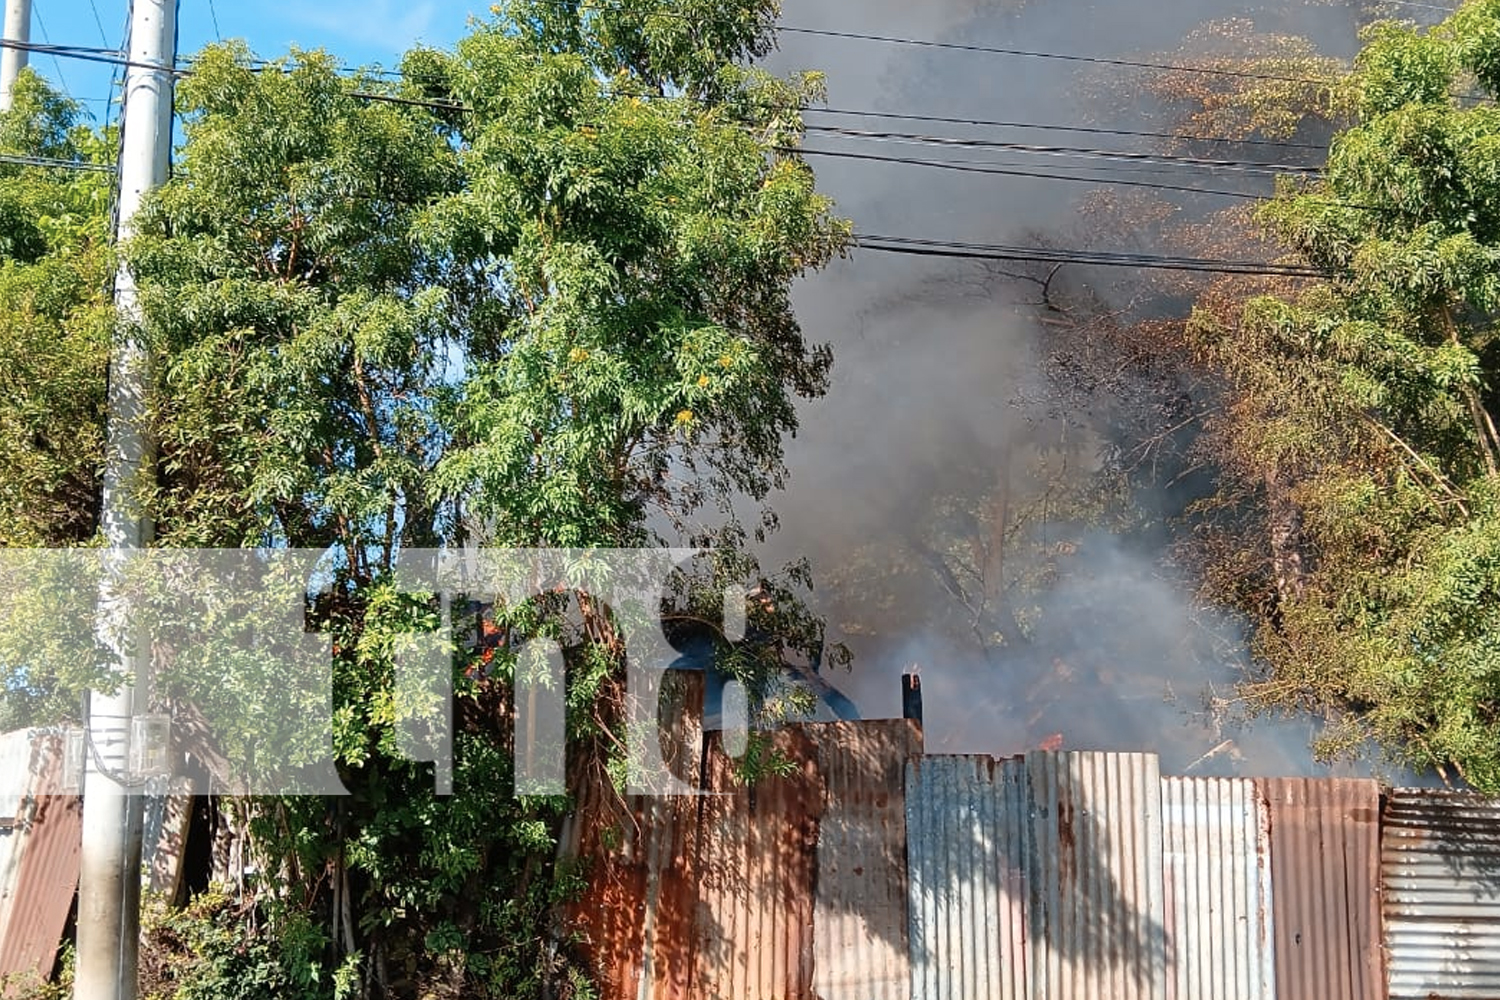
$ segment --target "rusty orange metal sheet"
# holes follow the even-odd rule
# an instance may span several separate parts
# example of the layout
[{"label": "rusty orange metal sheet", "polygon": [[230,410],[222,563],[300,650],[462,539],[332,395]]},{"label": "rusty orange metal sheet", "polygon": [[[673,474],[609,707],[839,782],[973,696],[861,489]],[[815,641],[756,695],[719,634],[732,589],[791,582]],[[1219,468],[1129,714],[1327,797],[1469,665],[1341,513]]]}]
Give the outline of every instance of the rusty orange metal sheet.
[{"label": "rusty orange metal sheet", "polygon": [[[694,976],[693,930],[697,904],[695,873],[698,816],[697,799],[624,797],[616,793],[605,774],[596,772],[571,778],[577,808],[565,825],[560,851],[566,863],[581,865],[586,890],[565,909],[570,931],[580,939],[579,951],[593,973],[602,998],[688,998]],[[663,755],[676,774],[696,786],[700,781],[702,735],[696,724],[701,720],[703,691],[701,674],[678,677],[670,725],[677,740]]]},{"label": "rusty orange metal sheet", "polygon": [[[708,756],[709,795],[698,800],[701,816],[695,872],[699,897],[694,941],[685,944],[696,952],[696,977],[688,996],[694,1000],[812,1000],[814,892],[817,876],[818,834],[825,796],[813,742],[797,727],[776,732],[773,747],[797,765],[789,777],[766,777],[748,789],[733,776],[733,762],[721,751],[716,734],[710,734]],[[657,950],[679,946],[658,937]]]},{"label": "rusty orange metal sheet", "polygon": [[1383,1000],[1385,988],[1381,943],[1379,788],[1375,781],[1358,779],[1257,779],[1270,812],[1274,945],[1277,1000]]},{"label": "rusty orange metal sheet", "polygon": [[19,837],[13,862],[15,876],[3,904],[5,917],[0,938],[0,973],[10,976],[47,976],[52,969],[77,888],[82,826],[82,806],[80,797],[61,794],[61,739],[47,735],[33,740],[31,774],[26,815],[8,836]]},{"label": "rusty orange metal sheet", "polygon": [[[738,778],[717,734],[692,734],[685,744],[697,743],[698,773],[690,777],[692,746],[680,745],[664,754],[675,771],[705,795],[621,799],[604,781],[579,782],[577,809],[565,832],[562,852],[586,865],[587,889],[566,911],[604,1000],[710,1000],[747,997],[762,1000],[813,1000],[813,893],[817,878],[818,831],[825,800],[816,744],[797,726],[774,733],[771,747],[795,764],[791,775],[765,778],[748,788]],[[701,687],[695,685],[678,721],[679,730],[701,702]]]},{"label": "rusty orange metal sheet", "polygon": [[656,937],[669,941],[691,941],[696,897],[690,868],[694,850],[694,812],[686,807],[687,799],[621,800],[600,781],[579,792],[576,840],[568,853],[582,865],[588,888],[568,907],[569,929],[580,938],[580,947],[604,997],[635,998],[639,996],[686,997],[692,976],[691,955],[668,947],[656,953]]}]

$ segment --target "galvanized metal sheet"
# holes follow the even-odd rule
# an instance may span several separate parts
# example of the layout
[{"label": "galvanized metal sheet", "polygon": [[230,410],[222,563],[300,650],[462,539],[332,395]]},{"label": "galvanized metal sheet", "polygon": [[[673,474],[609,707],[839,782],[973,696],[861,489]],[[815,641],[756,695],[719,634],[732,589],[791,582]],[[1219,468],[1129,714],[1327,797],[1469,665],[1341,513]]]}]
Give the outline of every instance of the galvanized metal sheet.
[{"label": "galvanized metal sheet", "polygon": [[152,892],[162,894],[169,900],[176,900],[181,886],[188,838],[194,805],[193,795],[179,793],[148,796],[144,804],[142,865],[147,873],[147,884]]},{"label": "galvanized metal sheet", "polygon": [[1385,809],[1381,860],[1389,991],[1392,1000],[1422,1000],[1434,996],[1461,1000],[1500,999],[1500,801],[1471,794],[1420,789],[1396,789],[1389,794]]},{"label": "galvanized metal sheet", "polygon": [[1031,792],[1032,819],[1029,888],[1033,997],[1051,1000],[1165,1000],[1167,956],[1162,873],[1161,783],[1157,756],[1138,753],[1038,752],[1025,757]]},{"label": "galvanized metal sheet", "polygon": [[34,737],[34,731],[28,729],[15,731],[0,736],[0,827],[8,825],[18,817],[33,779],[30,770]]},{"label": "galvanized metal sheet", "polygon": [[34,777],[31,773],[33,731],[20,730],[0,736],[0,939],[11,909],[8,902],[15,894],[15,881],[18,874],[25,834],[24,823],[17,827],[17,819],[24,819],[28,794]]},{"label": "galvanized metal sheet", "polygon": [[1379,790],[1375,781],[1355,779],[1257,779],[1271,812],[1273,925],[1277,1000],[1380,1000],[1384,995],[1384,975],[1381,954],[1379,883]]},{"label": "galvanized metal sheet", "polygon": [[1174,777],[1162,779],[1162,807],[1165,909],[1172,969],[1167,983],[1169,1000],[1274,1000],[1275,971],[1271,925],[1272,907],[1269,810],[1253,781],[1246,779],[1188,778]]},{"label": "galvanized metal sheet", "polygon": [[911,997],[915,1000],[1029,1000],[1026,909],[1026,869],[1029,862],[1030,808],[1025,762],[1020,758],[998,761],[986,756],[938,756],[913,759],[906,767],[905,807],[910,888],[910,934]]},{"label": "galvanized metal sheet", "polygon": [[909,1000],[911,983],[908,955],[907,833],[903,792],[906,761],[922,749],[920,726],[909,720],[812,724],[799,728],[815,745],[826,797],[818,830],[814,933],[813,991],[820,1000]]}]

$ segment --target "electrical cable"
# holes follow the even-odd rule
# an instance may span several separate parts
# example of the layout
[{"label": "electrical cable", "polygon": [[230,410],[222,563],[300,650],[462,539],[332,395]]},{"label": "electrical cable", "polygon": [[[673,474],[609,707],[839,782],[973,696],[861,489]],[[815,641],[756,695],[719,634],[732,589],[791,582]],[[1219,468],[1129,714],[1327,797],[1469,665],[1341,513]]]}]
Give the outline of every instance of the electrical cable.
[{"label": "electrical cable", "polygon": [[1030,129],[1041,131],[1055,131],[1201,142],[1325,151],[1326,145],[1276,140],[1269,140],[1170,132],[1117,129],[1092,126],[1048,124],[1040,123],[967,118],[905,113],[806,106],[799,110],[809,113],[979,127]]},{"label": "electrical cable", "polygon": [[1142,162],[1189,165],[1216,169],[1255,172],[1321,174],[1321,168],[1307,165],[1240,160],[1225,160],[1169,154],[1076,147],[1054,146],[906,133],[849,129],[832,126],[807,125],[807,131],[848,138],[950,148],[975,149],[993,149],[1049,155],[1128,160]]},{"label": "electrical cable", "polygon": [[[807,105],[796,109],[807,113],[986,127],[1026,128],[1040,130],[1220,143],[1294,149],[1320,150],[1326,148],[1320,144],[1187,133],[1118,129],[1090,126],[992,120],[859,109],[830,108]],[[127,67],[133,65],[121,51],[77,46],[50,46],[0,40],[0,47],[11,47],[58,57],[92,61]],[[412,98],[355,91],[350,95],[362,99],[449,111],[467,111],[472,110],[460,102]],[[405,77],[400,71],[375,68],[355,70],[348,67],[339,67],[338,72],[343,75],[368,74],[400,79]],[[191,73],[192,59],[184,59],[172,71],[180,77]],[[1166,69],[1188,71],[1194,68],[1162,64],[1142,64]],[[266,60],[258,60],[252,65],[257,71],[275,65]],[[1060,58],[1093,60],[1095,57],[1065,56],[1061,54],[1039,53]],[[1467,99],[1490,100],[1478,95],[1456,95]],[[1290,78],[1264,77],[1268,79],[1294,79]],[[156,65],[141,68],[160,69]],[[1318,82],[1309,78],[1301,82]]]},{"label": "electrical cable", "polygon": [[[111,75],[103,125],[107,129],[110,124],[110,119],[114,109],[117,96],[123,98],[123,90],[124,82],[122,74],[115,70]],[[122,39],[122,48],[118,51],[125,51],[124,44],[130,30],[130,17],[127,12],[125,21],[120,30],[120,35]],[[103,36],[104,45],[108,46],[108,37]],[[101,25],[101,36],[104,34]]]},{"label": "electrical cable", "polygon": [[142,68],[160,70],[166,67],[143,64],[132,64],[125,53],[115,50],[81,46],[67,46],[21,42],[9,39],[0,39],[0,48],[10,48],[37,54],[49,55],[55,58],[65,58],[125,67],[138,65]]},{"label": "electrical cable", "polygon": [[82,735],[85,748],[93,762],[97,773],[121,788],[128,789],[144,787],[147,779],[131,778],[128,771],[117,771],[110,767],[103,759],[92,735],[92,691],[83,691]]},{"label": "electrical cable", "polygon": [[115,168],[111,165],[93,163],[50,157],[7,154],[0,154],[0,163],[20,166],[67,169],[83,171],[113,173]]},{"label": "electrical cable", "polygon": [[[1282,82],[1323,84],[1327,81],[1315,78],[1256,73],[1243,70],[1228,70],[1140,60],[1131,60],[950,42],[788,25],[778,25],[775,30],[784,33],[971,52],[1108,65],[1119,67],[1153,69]],[[569,11],[580,11],[631,16],[675,18],[690,21],[694,20],[692,15],[664,8],[647,11],[634,11],[613,5],[583,2],[579,0],[531,0],[536,3]]]},{"label": "electrical cable", "polygon": [[[48,34],[39,5],[33,4],[32,12],[43,38],[44,48],[51,48]],[[70,89],[66,82],[61,63],[56,53],[52,53],[52,61],[58,75],[58,80],[61,90],[66,94]]]},{"label": "electrical cable", "polygon": [[1436,11],[1451,15],[1457,11],[1456,7],[1419,2],[1415,0],[1377,0],[1372,6],[1380,6],[1382,3],[1386,5],[1406,7]]},{"label": "electrical cable", "polygon": [[[1329,81],[1321,78],[1182,64],[1074,54],[1041,50],[1019,49],[860,32],[782,25],[775,30],[785,33],[921,47],[1104,65],[1135,69],[1149,69],[1264,81],[1324,85]],[[576,2],[578,0],[533,0],[538,3],[576,11],[642,16],[656,16],[692,20],[692,15],[666,9],[651,11],[632,11],[616,6]],[[86,49],[72,46],[67,54],[77,58],[87,58],[89,52],[100,61],[110,61],[108,57],[122,58],[123,54],[117,51]],[[1443,10],[1447,9],[1408,0],[1386,0],[1386,2]],[[399,71],[377,70],[382,75],[400,75]],[[65,54],[61,46],[51,53],[55,57]],[[1454,95],[1467,98],[1474,95]]]},{"label": "electrical cable", "polygon": [[1325,85],[1328,81],[1312,77],[1303,77],[1238,70],[1092,56],[951,42],[828,29],[820,29],[782,25],[777,31],[793,34],[947,50],[1102,65],[1135,69],[1150,69],[1276,82]]},{"label": "electrical cable", "polygon": [[874,234],[857,234],[854,238],[856,248],[890,253],[984,260],[1013,260],[1101,266],[1119,266],[1218,273],[1315,278],[1328,276],[1328,272],[1310,266],[1256,261],[1133,253],[971,243]]},{"label": "electrical cable", "polygon": [[[1010,168],[981,161],[948,161],[889,156],[879,154],[776,146],[775,150],[791,154],[869,161],[972,173],[1024,177],[1172,191],[1249,200],[1263,200],[1268,196],[1260,193],[1120,179],[1097,179],[1063,176],[1044,172]],[[1376,206],[1330,201],[1345,207],[1379,210]]]},{"label": "electrical cable", "polygon": [[89,0],[89,4],[91,9],[94,21],[99,32],[102,44],[107,47],[109,43],[106,30],[105,30],[96,0]]},{"label": "electrical cable", "polygon": [[[820,29],[789,25],[778,25],[775,30],[783,33],[970,52],[1055,60],[1138,69],[1151,69],[1235,78],[1325,86],[1329,82],[1324,79],[1209,67],[1112,58],[951,42],[830,29]],[[567,0],[531,0],[536,3],[572,12],[580,11],[642,17],[664,17],[692,21],[692,15],[664,8],[647,11],[631,11],[618,6]],[[1491,99],[1480,95],[1454,93],[1456,98],[1484,102]],[[1393,3],[1425,7],[1432,6],[1411,0],[1387,0]],[[1453,12],[1447,8],[1433,6],[1432,9]]]}]

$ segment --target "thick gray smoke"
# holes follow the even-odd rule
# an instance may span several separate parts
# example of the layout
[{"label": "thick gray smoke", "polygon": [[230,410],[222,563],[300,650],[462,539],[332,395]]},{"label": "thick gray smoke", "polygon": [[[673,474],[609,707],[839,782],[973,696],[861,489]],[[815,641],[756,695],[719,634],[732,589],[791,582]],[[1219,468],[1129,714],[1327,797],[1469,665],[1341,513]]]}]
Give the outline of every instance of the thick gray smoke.
[{"label": "thick gray smoke", "polygon": [[[836,360],[832,392],[804,408],[802,431],[790,448],[791,489],[772,500],[783,526],[771,541],[768,564],[807,555],[819,582],[814,607],[830,619],[830,639],[846,641],[857,655],[852,673],[830,675],[870,718],[900,714],[899,673],[920,663],[930,751],[1008,753],[1056,743],[1075,749],[1158,750],[1167,770],[1192,773],[1328,774],[1309,749],[1318,724],[1310,718],[1233,721],[1233,689],[1249,665],[1242,625],[1195,606],[1188,583],[1164,567],[1167,534],[1087,521],[1083,487],[1113,431],[1095,414],[1050,411],[1043,362],[1052,349],[1035,282],[1010,280],[997,270],[1044,274],[1029,267],[892,256],[866,251],[805,283],[798,293],[798,313],[810,339],[833,342]],[[1117,67],[788,33],[769,64],[778,71],[812,67],[827,72],[830,108],[1157,131],[1172,125],[1164,110],[1139,97],[1139,76]],[[1252,18],[1260,31],[1306,34],[1326,52],[1346,57],[1356,49],[1357,12],[1340,5],[1298,3],[1254,9],[1221,0],[1083,2],[1079,0],[877,0],[850,4],[786,0],[785,25],[1120,59],[1144,59],[1175,50],[1199,24],[1231,17]],[[1089,184],[812,156],[820,181],[861,233],[1025,245],[1041,234],[1060,246],[1074,245],[1089,223],[1078,211]],[[1268,192],[1269,178],[1150,173],[1107,162],[1087,170],[1061,158],[849,138],[813,130],[807,148],[1012,167],[1043,174],[1123,178]],[[812,124],[1043,144],[1145,150],[1146,139],[859,118],[817,112]],[[1110,276],[1066,268],[1055,288],[1108,297]],[[1182,509],[1183,496],[1134,497],[1157,521]],[[1128,239],[1117,249],[1161,251]],[[992,526],[1010,524],[1001,544]]]}]

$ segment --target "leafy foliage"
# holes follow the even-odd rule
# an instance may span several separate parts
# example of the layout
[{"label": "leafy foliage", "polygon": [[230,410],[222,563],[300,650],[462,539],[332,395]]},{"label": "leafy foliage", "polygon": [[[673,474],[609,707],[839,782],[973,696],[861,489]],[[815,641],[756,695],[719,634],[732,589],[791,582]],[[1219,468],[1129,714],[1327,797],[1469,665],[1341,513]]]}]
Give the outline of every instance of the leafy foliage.
[{"label": "leafy foliage", "polygon": [[[395,727],[412,712],[392,676],[397,653],[438,614],[425,595],[398,593],[392,571],[404,548],[446,546],[629,546],[665,541],[717,544],[713,558],[678,581],[672,612],[714,622],[725,582],[760,580],[768,600],[750,612],[757,643],[715,642],[724,660],[758,697],[778,690],[784,651],[820,649],[820,625],[796,599],[806,568],[764,579],[750,549],[775,518],[746,530],[732,514],[741,497],[763,501],[783,477],[781,439],[796,428],[795,399],[824,392],[831,355],[803,338],[789,303],[791,281],[840,252],[849,233],[796,153],[801,106],[820,93],[815,75],[780,80],[744,64],[774,44],[775,4],[751,0],[662,15],[656,5],[627,3],[600,9],[523,1],[500,7],[452,52],[413,51],[398,82],[341,72],[328,54],[303,51],[264,65],[237,43],[207,48],[177,90],[184,139],[172,181],[150,197],[123,255],[137,278],[154,365],[148,417],[160,460],[146,504],[164,548],[294,548],[328,552],[326,587],[309,608],[334,645],[334,761],[351,797],[253,799],[243,829],[262,875],[152,918],[159,996],[589,995],[554,912],[583,876],[557,863],[555,838],[568,801],[514,795],[511,686],[521,639],[552,636],[566,649],[570,753],[580,780],[613,782],[622,768],[622,624],[584,592],[543,595],[516,606],[480,604],[474,633],[509,641],[455,645],[454,795],[436,795],[430,770],[403,759]],[[106,365],[112,338],[107,174],[0,166],[0,366],[15,389],[0,407],[0,545],[87,543],[97,518]],[[208,593],[164,613],[169,634],[156,647],[156,696],[190,721],[234,702],[215,652],[169,641],[215,619]],[[103,162],[110,138],[77,126],[77,111],[26,76],[0,129],[0,152]],[[101,662],[48,633],[23,656],[0,642],[10,692],[31,717],[70,715],[69,700],[100,678],[64,664]],[[190,747],[208,764],[262,732],[253,716]],[[30,606],[6,610],[8,624],[36,618]],[[749,761],[748,776],[784,763]]]},{"label": "leafy foliage", "polygon": [[1349,711],[1328,746],[1348,746],[1371,734],[1416,766],[1451,766],[1486,792],[1500,789],[1500,665],[1497,655],[1496,491],[1500,450],[1494,419],[1497,228],[1496,113],[1461,97],[1467,76],[1488,88],[1493,81],[1486,40],[1500,28],[1500,4],[1470,1],[1457,15],[1427,32],[1385,22],[1371,27],[1350,82],[1358,98],[1358,120],[1335,137],[1322,181],[1308,189],[1288,185],[1260,214],[1271,232],[1332,277],[1299,293],[1253,299],[1242,307],[1234,297],[1205,300],[1192,328],[1204,358],[1230,381],[1231,406],[1212,430],[1227,472],[1226,497],[1246,489],[1264,499],[1272,551],[1267,571],[1234,582],[1231,564],[1256,565],[1224,549],[1221,578],[1260,619],[1258,645],[1273,674],[1253,691],[1266,702],[1304,701]]},{"label": "leafy foliage", "polygon": [[[177,178],[151,199],[127,254],[139,281],[157,367],[152,419],[162,458],[152,507],[163,543],[185,547],[271,545],[330,550],[333,581],[313,611],[336,645],[334,747],[350,799],[258,801],[250,832],[268,876],[251,910],[276,933],[273,951],[203,973],[211,979],[285,976],[284,988],[328,996],[337,969],[395,995],[583,995],[587,984],[569,967],[551,914],[577,877],[554,867],[556,829],[567,801],[514,797],[510,691],[520,638],[551,635],[566,649],[570,737],[580,774],[618,776],[622,653],[617,623],[584,592],[483,609],[476,631],[518,641],[455,651],[454,795],[437,797],[428,769],[402,760],[394,726],[406,714],[392,672],[405,635],[433,624],[433,605],[395,590],[390,572],[403,548],[477,542],[507,546],[626,546],[679,538],[723,543],[704,578],[681,581],[681,608],[694,615],[721,583],[758,577],[745,531],[728,518],[735,497],[764,498],[781,479],[781,438],[795,428],[794,398],[823,392],[830,355],[805,342],[789,308],[790,281],[838,253],[848,232],[795,154],[799,106],[817,93],[815,77],[779,81],[737,63],[768,48],[775,9],[762,3],[716,5],[700,25],[623,6],[600,12],[515,3],[448,52],[410,53],[400,84],[341,76],[325,54],[300,52],[262,69],[237,45],[205,50],[178,94],[186,138]],[[756,626],[794,646],[816,646],[817,623],[791,601],[757,614]],[[781,668],[771,645],[737,660],[750,688],[769,691]],[[202,702],[216,693],[187,677],[176,693]]]},{"label": "leafy foliage", "polygon": [[[113,271],[106,236],[109,177],[107,173],[0,164],[0,378],[5,382],[5,405],[0,408],[0,547],[78,543],[92,535],[103,459],[104,387],[112,318],[109,296]],[[93,135],[80,121],[80,109],[50,91],[35,73],[24,72],[16,86],[12,110],[0,117],[0,154],[104,164],[107,160],[107,137]]]},{"label": "leafy foliage", "polygon": [[1347,121],[1351,101],[1340,60],[1321,54],[1306,38],[1258,31],[1254,22],[1244,17],[1206,23],[1183,40],[1182,48],[1171,56],[1171,63],[1183,69],[1154,72],[1144,81],[1147,92],[1167,103],[1192,108],[1183,124],[1187,134],[1248,138],[1256,134],[1286,140],[1310,125]]}]

